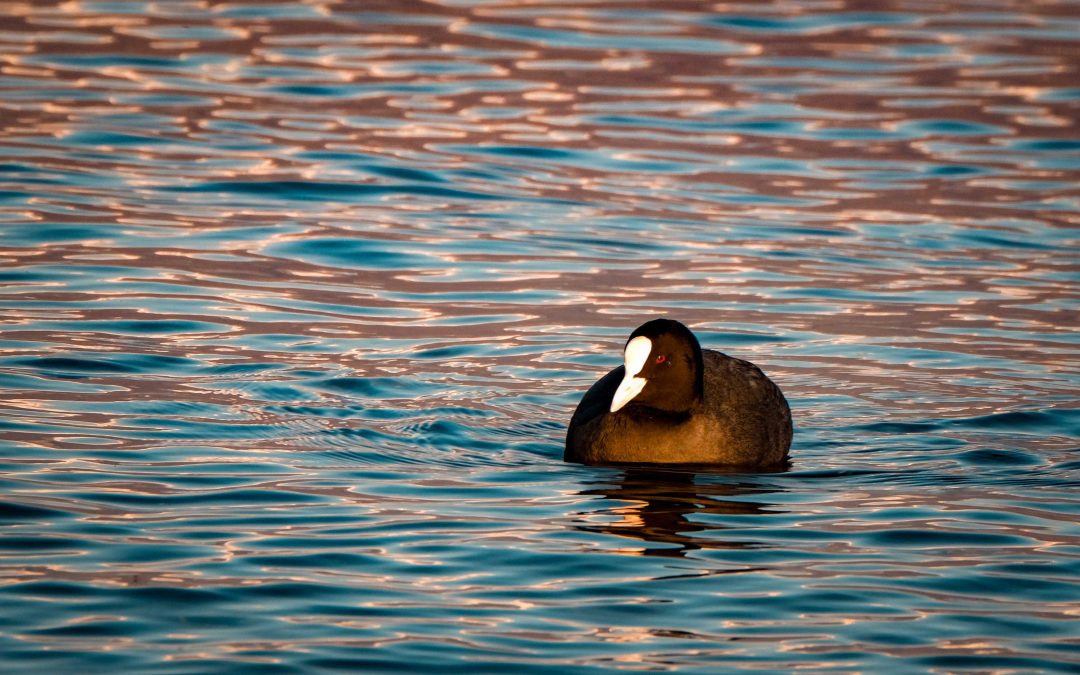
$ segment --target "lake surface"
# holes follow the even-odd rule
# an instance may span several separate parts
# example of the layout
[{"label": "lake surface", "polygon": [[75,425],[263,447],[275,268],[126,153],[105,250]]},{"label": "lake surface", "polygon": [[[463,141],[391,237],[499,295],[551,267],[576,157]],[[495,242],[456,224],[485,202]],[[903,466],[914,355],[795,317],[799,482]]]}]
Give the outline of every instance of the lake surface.
[{"label": "lake surface", "polygon": [[[610,672],[1076,672],[1080,665],[1080,367],[1078,356],[1080,169],[1080,5],[1074,2],[861,3],[857,2],[267,2],[2,2],[0,7],[0,670],[4,673]],[[561,462],[565,424],[584,390],[619,361],[628,333],[656,314],[681,318],[708,346],[757,363],[784,389],[796,419],[790,471],[766,474],[590,468]]]}]

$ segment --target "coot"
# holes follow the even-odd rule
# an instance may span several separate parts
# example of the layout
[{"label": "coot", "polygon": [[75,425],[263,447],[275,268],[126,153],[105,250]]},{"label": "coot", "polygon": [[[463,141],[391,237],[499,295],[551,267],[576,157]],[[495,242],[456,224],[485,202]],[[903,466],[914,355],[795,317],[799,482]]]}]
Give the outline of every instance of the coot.
[{"label": "coot", "polygon": [[734,466],[751,469],[773,468],[785,465],[792,437],[792,422],[789,406],[778,386],[751,363],[708,349],[702,350],[694,334],[680,322],[661,318],[645,323],[632,333],[624,348],[624,365],[612,370],[589,389],[577,407],[568,427],[564,460],[588,464],[698,464]]}]

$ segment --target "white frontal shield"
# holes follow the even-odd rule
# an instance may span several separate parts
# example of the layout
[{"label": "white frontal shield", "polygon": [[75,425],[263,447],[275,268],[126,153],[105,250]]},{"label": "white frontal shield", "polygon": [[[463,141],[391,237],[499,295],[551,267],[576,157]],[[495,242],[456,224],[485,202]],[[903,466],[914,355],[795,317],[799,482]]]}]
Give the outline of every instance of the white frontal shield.
[{"label": "white frontal shield", "polygon": [[638,376],[652,351],[652,344],[650,339],[644,336],[638,336],[627,343],[624,353],[624,361],[625,375],[613,396],[610,408],[610,412],[614,413],[623,407],[637,396],[647,383],[646,379]]}]

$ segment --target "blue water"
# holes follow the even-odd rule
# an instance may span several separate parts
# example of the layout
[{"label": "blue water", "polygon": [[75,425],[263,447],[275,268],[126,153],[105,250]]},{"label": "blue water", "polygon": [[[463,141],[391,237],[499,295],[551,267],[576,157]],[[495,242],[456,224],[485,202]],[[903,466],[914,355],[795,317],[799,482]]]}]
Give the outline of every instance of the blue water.
[{"label": "blue water", "polygon": [[[571,5],[456,1],[404,4],[262,2],[258,4],[103,2],[8,4],[0,43],[0,673],[607,672],[611,671],[888,673],[1075,672],[1080,666],[1080,364],[1078,353],[1080,178],[1080,10],[1075,3],[967,3],[956,13],[909,1],[868,12],[861,3],[590,3]],[[619,360],[624,339],[639,323],[662,313],[687,322],[705,345],[757,362],[784,389],[796,419],[791,470],[766,474],[589,468],[561,462],[564,428],[581,393]]]}]

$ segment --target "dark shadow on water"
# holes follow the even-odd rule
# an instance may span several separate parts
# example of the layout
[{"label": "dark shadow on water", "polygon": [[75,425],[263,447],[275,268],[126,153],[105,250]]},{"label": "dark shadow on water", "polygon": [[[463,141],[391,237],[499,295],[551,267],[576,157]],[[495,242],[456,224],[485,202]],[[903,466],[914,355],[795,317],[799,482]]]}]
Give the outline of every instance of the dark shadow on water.
[{"label": "dark shadow on water", "polygon": [[730,477],[694,471],[651,468],[631,468],[587,487],[580,494],[600,497],[618,503],[611,505],[599,501],[599,510],[583,513],[578,529],[640,540],[650,545],[633,552],[639,556],[683,557],[689,552],[704,549],[762,548],[768,544],[732,535],[737,526],[723,524],[724,516],[764,515],[781,513],[772,503],[745,497],[766,495],[780,490],[744,474]]}]

